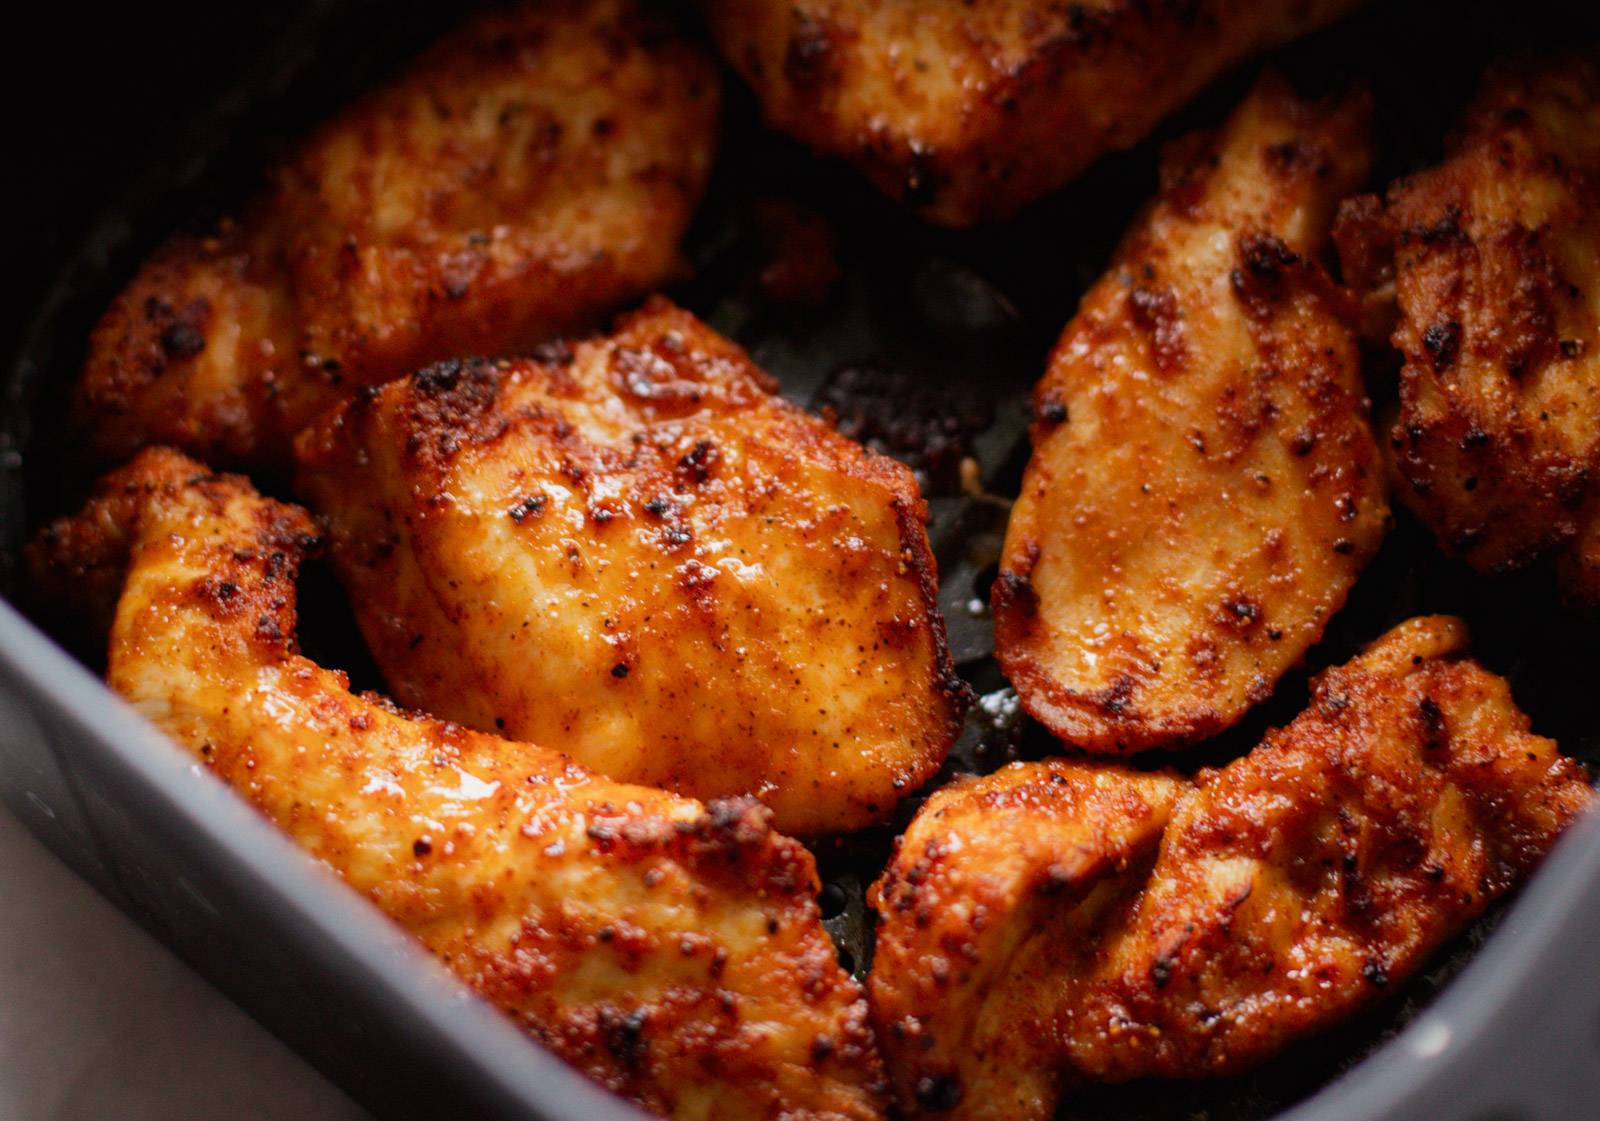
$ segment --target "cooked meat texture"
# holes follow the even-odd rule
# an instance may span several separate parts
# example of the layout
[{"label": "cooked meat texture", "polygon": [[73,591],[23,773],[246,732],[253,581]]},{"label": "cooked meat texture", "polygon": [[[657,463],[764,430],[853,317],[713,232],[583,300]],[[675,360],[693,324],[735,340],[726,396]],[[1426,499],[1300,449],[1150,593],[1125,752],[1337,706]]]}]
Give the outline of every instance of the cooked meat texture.
[{"label": "cooked meat texture", "polygon": [[[1442,546],[1483,571],[1509,570],[1584,533],[1600,513],[1600,188],[1600,73],[1593,54],[1514,60],[1492,68],[1451,143],[1444,163],[1391,185],[1383,208],[1368,198],[1352,204],[1342,217],[1340,247],[1353,246],[1354,274],[1370,287],[1391,285],[1399,311],[1392,341],[1403,357],[1399,414],[1389,439],[1399,495],[1437,535]],[[1576,590],[1600,601],[1600,583],[1579,546],[1572,569]]]},{"label": "cooked meat texture", "polygon": [[1331,103],[1303,103],[1269,75],[1216,135],[1189,136],[1168,156],[1160,196],[1132,230],[1062,336],[1034,396],[1033,454],[1009,523],[994,598],[998,658],[1027,710],[1057,736],[1087,751],[1108,752],[1179,746],[1227,727],[1262,698],[1319,637],[1385,532],[1388,511],[1346,302],[1316,262],[1339,198],[1362,181],[1368,165],[1368,101],[1359,95]]},{"label": "cooked meat texture", "polygon": [[1421,617],[1398,626],[1349,663],[1318,676],[1306,712],[1235,764],[1199,775],[1196,789],[1175,808],[1148,884],[1073,1010],[1068,1035],[1076,1069],[1101,1079],[1229,1074],[1253,1065],[1286,1043],[1364,1006],[1417,969],[1432,951],[1528,874],[1593,797],[1587,774],[1550,740],[1532,734],[1505,681],[1470,659],[1465,624],[1448,617]]},{"label": "cooked meat texture", "polygon": [[609,1088],[665,1116],[702,1119],[881,1119],[881,1072],[860,988],[839,966],[814,899],[819,885],[810,853],[771,829],[766,812],[749,799],[703,804],[661,791],[599,779],[555,751],[471,731],[349,692],[346,678],[295,653],[295,573],[316,532],[307,512],[262,498],[239,476],[219,476],[176,452],[154,448],[106,479],[83,514],[43,534],[30,559],[45,591],[72,597],[76,572],[126,565],[127,577],[110,635],[110,685],[315,856],[368,897],[543,1044]]},{"label": "cooked meat texture", "polygon": [[867,451],[786,402],[741,349],[659,297],[607,334],[512,362],[446,362],[358,399],[304,434],[299,489],[331,526],[332,554],[374,656],[398,699],[470,726],[555,745],[598,773],[703,797],[751,793],[773,809],[779,829],[807,834],[844,831],[880,820],[936,771],[958,732],[965,694],[946,650],[922,498],[907,468]]},{"label": "cooked meat texture", "polygon": [[96,326],[75,403],[75,422],[97,456],[120,459],[146,443],[171,442],[217,462],[287,468],[291,437],[314,416],[352,391],[459,353],[507,353],[591,324],[678,273],[680,238],[702,192],[715,146],[720,81],[712,59],[644,0],[558,0],[491,9],[472,18],[388,83],[348,107],[294,149],[272,173],[264,193],[206,237],[176,237],[146,263]]},{"label": "cooked meat texture", "polygon": [[1465,627],[1455,619],[1425,616],[1400,625],[1354,660],[1317,678],[1308,710],[1243,758],[1188,782],[1087,762],[1024,763],[935,795],[913,822],[872,898],[881,920],[870,993],[893,1084],[906,1115],[1043,1121],[1072,1086],[1092,1081],[1232,1075],[1379,999],[1530,870],[1593,797],[1584,770],[1529,730],[1504,681],[1467,657]]},{"label": "cooked meat texture", "polygon": [[868,897],[880,919],[869,986],[874,1016],[897,1100],[907,1116],[1050,1118],[1059,1093],[1061,1057],[1047,1041],[1063,978],[1089,974],[1105,921],[1144,880],[1174,806],[1189,784],[1180,778],[1092,764],[1054,760],[1013,764],[986,778],[959,780],[933,793],[898,843],[895,858]]},{"label": "cooked meat texture", "polygon": [[1000,219],[1071,180],[1105,153],[1130,147],[1220,73],[1252,54],[1298,37],[1360,6],[1361,0],[1197,0],[1106,0],[1043,4],[1003,0],[698,0],[727,61],[754,89],[766,121],[823,154],[854,162],[879,188],[934,222],[955,227]]}]

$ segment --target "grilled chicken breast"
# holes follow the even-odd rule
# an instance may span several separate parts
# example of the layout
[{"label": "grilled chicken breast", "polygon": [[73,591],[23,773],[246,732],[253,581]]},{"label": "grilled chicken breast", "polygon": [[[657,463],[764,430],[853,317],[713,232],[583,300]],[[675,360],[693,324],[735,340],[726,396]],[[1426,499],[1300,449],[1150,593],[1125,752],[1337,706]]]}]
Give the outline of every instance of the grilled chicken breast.
[{"label": "grilled chicken breast", "polygon": [[606,334],[512,362],[446,362],[362,397],[304,434],[299,489],[330,524],[332,554],[377,662],[398,699],[473,727],[555,745],[599,773],[704,797],[750,793],[772,807],[780,829],[808,834],[849,830],[881,819],[938,769],[958,731],[965,693],[946,652],[922,497],[908,469],[867,451],[773,394],[774,384],[738,347],[659,298]]},{"label": "grilled chicken breast", "polygon": [[351,105],[299,145],[272,173],[264,194],[207,236],[174,238],[139,271],[95,329],[74,405],[76,425],[100,458],[121,458],[147,442],[177,444],[213,461],[284,468],[293,436],[309,419],[359,386],[381,382],[453,354],[509,352],[594,323],[618,305],[652,290],[678,271],[680,238],[701,195],[713,154],[719,98],[719,74],[708,55],[644,0],[560,0],[491,9],[472,18],[384,86]]},{"label": "grilled chicken breast", "polygon": [[1383,534],[1389,517],[1347,303],[1316,261],[1340,198],[1360,184],[1369,169],[1368,100],[1359,94],[1328,103],[1305,103],[1269,74],[1216,134],[1191,135],[1167,155],[1161,194],[1132,230],[1062,336],[1034,396],[1033,454],[1009,523],[994,597],[997,655],[1026,709],[1057,736],[1086,751],[1111,752],[1181,745],[1224,729],[1264,696],[1320,636]]},{"label": "grilled chicken breast", "polygon": [[1256,52],[1300,36],[1359,6],[1361,0],[1200,0],[1109,0],[1042,4],[1008,0],[698,0],[724,56],[754,89],[766,120],[821,153],[854,162],[878,187],[939,224],[959,226],[1005,218],[1025,203],[1064,185],[1106,152],[1130,147],[1216,76]]},{"label": "grilled chicken breast", "polygon": [[872,898],[881,920],[870,993],[893,1084],[906,1115],[1044,1121],[1075,1082],[1229,1075],[1377,999],[1532,868],[1593,796],[1583,769],[1530,731],[1505,682],[1467,657],[1465,627],[1453,618],[1425,617],[1400,625],[1351,662],[1316,679],[1309,709],[1242,759],[1187,781],[1086,762],[1025,763],[937,792],[914,820]]},{"label": "grilled chicken breast", "polygon": [[[1594,54],[1510,61],[1491,69],[1441,164],[1392,185],[1382,206],[1370,198],[1351,203],[1341,217],[1340,244],[1348,272],[1382,293],[1391,286],[1399,317],[1391,339],[1403,357],[1399,413],[1389,438],[1400,497],[1436,534],[1442,546],[1483,571],[1506,570],[1580,538],[1600,536],[1600,348],[1600,68]],[[1581,541],[1568,551],[1567,583],[1578,595],[1600,603],[1600,551]]]},{"label": "grilled chicken breast", "polygon": [[770,828],[767,812],[749,799],[703,804],[653,789],[599,779],[554,750],[477,733],[349,692],[345,677],[295,653],[295,573],[317,530],[306,511],[262,498],[241,477],[219,476],[176,452],[154,448],[106,479],[83,513],[45,531],[30,558],[41,589],[72,598],[81,574],[127,572],[110,639],[109,684],[309,851],[390,915],[543,1044],[609,1088],[664,1116],[702,1119],[881,1119],[881,1072],[859,986],[840,968],[815,902],[818,882],[811,854]]}]

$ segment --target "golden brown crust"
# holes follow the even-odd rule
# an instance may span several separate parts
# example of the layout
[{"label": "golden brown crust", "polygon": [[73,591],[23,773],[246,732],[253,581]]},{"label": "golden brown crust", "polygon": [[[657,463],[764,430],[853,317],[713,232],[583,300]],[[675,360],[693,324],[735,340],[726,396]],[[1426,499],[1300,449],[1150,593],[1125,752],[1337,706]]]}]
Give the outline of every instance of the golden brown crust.
[{"label": "golden brown crust", "polygon": [[817,910],[815,862],[803,846],[772,831],[766,811],[747,799],[702,804],[652,789],[600,780],[557,753],[400,712],[377,698],[351,696],[344,677],[295,654],[295,572],[302,555],[318,544],[307,512],[262,498],[241,477],[216,475],[176,452],[157,449],[109,477],[78,521],[61,527],[34,551],[36,585],[47,594],[72,595],[71,572],[121,551],[128,575],[110,641],[109,684],[308,850],[368,897],[541,1042],[605,1086],[664,1116],[762,1121],[783,1117],[870,1121],[882,1117],[882,1074],[860,988],[840,967]]},{"label": "golden brown crust", "polygon": [[171,442],[218,462],[284,467],[293,435],[315,415],[352,391],[456,354],[510,352],[592,324],[615,307],[660,285],[680,269],[678,243],[702,192],[713,152],[719,101],[719,74],[707,54],[646,0],[557,1],[491,9],[471,18],[387,85],[363,97],[302,142],[272,174],[270,189],[208,238],[178,237],[147,262],[97,326],[74,406],[76,423],[101,458],[121,458],[145,443]]},{"label": "golden brown crust", "polygon": [[364,396],[303,435],[299,489],[331,524],[332,554],[374,656],[399,700],[475,727],[556,745],[599,773],[704,797],[752,793],[773,809],[779,829],[808,834],[844,831],[879,821],[938,769],[958,731],[966,694],[946,651],[923,501],[906,467],[862,449],[772,393],[773,383],[741,349],[659,297],[602,336],[549,348],[543,358],[441,364]]},{"label": "golden brown crust", "polygon": [[[1388,440],[1399,494],[1448,549],[1482,571],[1509,570],[1572,540],[1593,517],[1600,480],[1600,316],[1595,311],[1600,262],[1600,71],[1592,54],[1515,60],[1492,68],[1440,165],[1392,185],[1381,214],[1370,206],[1348,215],[1346,242],[1390,247],[1398,320],[1392,338],[1403,359],[1399,415]],[[1381,291],[1383,270],[1357,264],[1356,279],[1375,273]],[[1580,586],[1587,567],[1578,558],[1572,569]]]},{"label": "golden brown crust", "polygon": [[1018,1059],[1038,1046],[1038,1033],[1051,1027],[1037,1015],[1058,974],[1088,967],[1098,924],[1146,874],[1174,804],[1189,784],[1173,776],[1055,760],[1011,765],[984,779],[962,779],[933,793],[898,843],[893,861],[868,896],[880,918],[870,988],[874,1019],[897,1099],[910,1117],[955,1109],[956,1117],[1050,1115],[1060,1079],[1057,1061]]},{"label": "golden brown crust", "polygon": [[1339,198],[1363,180],[1369,160],[1368,101],[1360,95],[1325,104],[1300,101],[1269,74],[1217,135],[1189,136],[1167,158],[1160,197],[1129,233],[1106,276],[1087,294],[1034,394],[1033,452],[1010,521],[994,593],[997,656],[1030,714],[1074,746],[1103,753],[1182,745],[1226,728],[1266,695],[1317,639],[1381,539],[1389,518],[1347,303],[1316,262]]},{"label": "golden brown crust", "polygon": [[1357,658],[1316,678],[1308,710],[1234,765],[1199,775],[1196,790],[1175,808],[1147,888],[1071,1013],[1071,1065],[1096,1080],[1226,1075],[1255,1064],[1294,1038],[1342,1019],[1414,972],[1430,954],[1534,868],[1568,825],[1594,800],[1586,773],[1550,740],[1532,734],[1506,683],[1467,657],[1467,633],[1459,619],[1424,616],[1399,625]]},{"label": "golden brown crust", "polygon": [[[880,915],[879,950],[869,988],[893,1083],[908,1115],[1043,1121],[1072,1082],[1234,1074],[1379,998],[1530,870],[1593,797],[1585,772],[1546,739],[1532,735],[1505,682],[1466,657],[1466,630],[1458,620],[1428,616],[1400,625],[1355,659],[1315,680],[1309,709],[1246,756],[1189,784],[1103,765],[1062,761],[1017,766],[936,796],[914,822],[874,897]],[[1063,875],[1063,851],[1085,876]]]},{"label": "golden brown crust", "polygon": [[1020,206],[1068,182],[1104,153],[1137,144],[1164,116],[1229,67],[1254,53],[1304,34],[1359,6],[1360,0],[1295,0],[1285,4],[1249,0],[1118,0],[1041,4],[1010,0],[698,0],[725,58],[756,91],[766,121],[824,154],[852,161],[882,190],[942,225],[960,226],[1006,218]]}]

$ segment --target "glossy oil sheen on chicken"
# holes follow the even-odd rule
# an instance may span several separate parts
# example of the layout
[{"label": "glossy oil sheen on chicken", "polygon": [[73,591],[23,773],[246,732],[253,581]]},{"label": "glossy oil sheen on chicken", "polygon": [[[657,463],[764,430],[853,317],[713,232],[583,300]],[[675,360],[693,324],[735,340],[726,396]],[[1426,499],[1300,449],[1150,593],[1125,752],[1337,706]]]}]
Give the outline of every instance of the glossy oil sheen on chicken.
[{"label": "glossy oil sheen on chicken", "polygon": [[803,846],[772,831],[767,812],[748,799],[703,804],[653,789],[597,779],[561,754],[400,711],[376,697],[351,695],[344,676],[296,654],[294,577],[316,529],[307,512],[262,498],[239,476],[218,476],[175,452],[154,448],[108,478],[82,514],[45,530],[30,558],[42,592],[75,597],[82,574],[127,575],[111,634],[108,677],[112,687],[315,856],[367,896],[539,1041],[609,1088],[662,1115],[688,1119],[881,1119],[881,1072],[860,988],[840,967],[817,910],[815,862]]},{"label": "glossy oil sheen on chicken", "polygon": [[1220,770],[1203,770],[1193,782],[1101,764],[1060,760],[1017,765],[937,792],[911,824],[872,899],[881,920],[870,994],[893,1085],[908,1117],[1044,1121],[1075,1083],[1231,1075],[1380,998],[1533,867],[1594,797],[1582,768],[1529,729],[1505,682],[1467,657],[1465,626],[1444,616],[1403,623],[1358,657],[1315,680],[1309,709],[1246,756]]},{"label": "glossy oil sheen on chicken", "polygon": [[1054,1108],[1062,1059],[1043,1047],[1052,1024],[1042,1014],[1059,1002],[1064,979],[1089,974],[1106,908],[1120,901],[1148,868],[1174,805],[1189,784],[1177,777],[1060,760],[1009,766],[984,779],[962,778],[934,793],[900,840],[893,861],[868,898],[880,917],[869,991],[896,1098],[908,1116],[1049,1118]]},{"label": "glossy oil sheen on chicken", "polygon": [[1600,128],[1600,69],[1593,55],[1518,60],[1492,68],[1441,164],[1393,185],[1382,208],[1373,199],[1354,202],[1343,213],[1339,241],[1348,271],[1370,287],[1392,284],[1399,314],[1392,340],[1404,359],[1398,417],[1389,436],[1400,496],[1436,534],[1442,546],[1484,571],[1512,569],[1553,548],[1567,547],[1567,584],[1585,598],[1600,602],[1600,446]]},{"label": "glossy oil sheen on chicken", "polygon": [[1035,3],[1006,0],[698,0],[727,60],[754,88],[766,121],[824,154],[855,162],[879,188],[942,225],[963,225],[1005,218],[1025,203],[1067,183],[1104,153],[1136,144],[1166,115],[1235,63],[1268,47],[1291,40],[1360,6],[1360,0],[1092,0],[1082,3]]},{"label": "glossy oil sheen on chicken", "polygon": [[604,335],[510,362],[447,362],[360,398],[303,436],[299,488],[330,523],[332,554],[375,658],[398,699],[474,727],[558,746],[598,773],[706,797],[750,792],[772,807],[781,829],[809,834],[846,831],[881,819],[937,770],[959,728],[964,692],[946,652],[922,497],[908,469],[867,451],[773,394],[774,384],[739,348],[660,298]]},{"label": "glossy oil sheen on chicken", "polygon": [[1369,167],[1368,101],[1358,94],[1330,103],[1301,102],[1269,74],[1217,134],[1191,135],[1168,154],[1160,197],[1136,224],[1062,336],[1034,396],[1033,452],[1008,527],[994,601],[997,655],[1027,711],[1059,737],[1080,748],[1103,752],[1183,745],[1226,727],[1262,698],[1319,637],[1383,535],[1388,514],[1347,303],[1316,261],[1340,198],[1361,183]]},{"label": "glossy oil sheen on chicken", "polygon": [[217,462],[285,468],[291,438],[313,416],[357,387],[405,374],[428,362],[462,353],[505,353],[588,325],[677,274],[681,235],[700,197],[713,155],[720,81],[712,59],[645,0],[559,1],[494,8],[474,17],[392,80],[334,117],[291,152],[243,214],[204,237],[179,236],[156,253],[115,301],[94,332],[75,404],[75,423],[101,458],[121,458],[145,443],[174,443]]}]

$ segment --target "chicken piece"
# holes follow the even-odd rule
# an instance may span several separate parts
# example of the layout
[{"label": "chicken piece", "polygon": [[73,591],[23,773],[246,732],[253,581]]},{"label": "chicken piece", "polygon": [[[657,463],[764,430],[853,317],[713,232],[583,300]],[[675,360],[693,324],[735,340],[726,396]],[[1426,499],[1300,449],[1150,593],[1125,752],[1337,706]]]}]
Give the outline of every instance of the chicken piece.
[{"label": "chicken piece", "polygon": [[1253,54],[1294,39],[1360,6],[1362,0],[1294,0],[1286,5],[1249,0],[1108,0],[1046,5],[1006,0],[698,0],[724,56],[756,92],[766,121],[822,153],[854,162],[877,187],[940,225],[963,226],[1006,218],[1024,204],[1064,185],[1105,153],[1134,146],[1161,120],[1225,70]]},{"label": "chicken piece", "polygon": [[[1572,540],[1600,515],[1600,200],[1600,69],[1593,54],[1519,60],[1493,67],[1440,165],[1391,185],[1383,209],[1371,198],[1350,205],[1341,217],[1340,248],[1366,286],[1392,284],[1399,313],[1392,341],[1403,357],[1399,415],[1389,439],[1400,497],[1436,534],[1442,546],[1484,572],[1511,569]],[[1600,586],[1578,548],[1572,585],[1600,601]]]},{"label": "chicken piece", "polygon": [[299,145],[273,173],[265,193],[207,237],[178,236],[145,265],[96,326],[74,404],[74,421],[97,456],[120,459],[146,443],[171,442],[218,462],[286,468],[292,437],[311,418],[358,387],[384,381],[453,354],[510,352],[593,324],[616,307],[659,286],[680,270],[679,240],[702,193],[714,150],[720,86],[713,59],[644,0],[558,0],[496,8],[473,17],[390,82],[351,105]]},{"label": "chicken piece", "polygon": [[1232,1075],[1379,999],[1529,871],[1594,797],[1582,768],[1529,729],[1505,682],[1467,657],[1465,628],[1458,620],[1427,616],[1400,625],[1351,662],[1316,679],[1309,709],[1242,759],[1189,783],[1086,762],[1022,764],[935,796],[914,822],[872,898],[880,915],[879,950],[868,985],[892,1080],[906,1115],[1043,1121],[1063,1094],[1082,1082]]},{"label": "chicken piece", "polygon": [[306,511],[262,498],[239,476],[219,476],[174,451],[153,448],[107,479],[82,515],[45,533],[31,557],[40,585],[70,598],[74,573],[126,564],[127,578],[111,634],[108,677],[111,686],[314,855],[373,901],[543,1044],[609,1088],[660,1114],[690,1119],[881,1119],[881,1072],[860,988],[839,966],[814,898],[819,887],[813,859],[802,845],[771,830],[766,812],[748,799],[703,804],[660,791],[597,779],[554,750],[484,735],[349,693],[346,677],[296,654],[294,574],[316,531]]},{"label": "chicken piece", "polygon": [[524,360],[441,364],[355,401],[303,435],[299,488],[330,524],[332,554],[375,658],[398,699],[476,728],[557,745],[600,774],[704,797],[751,793],[772,807],[779,829],[807,834],[846,831],[881,819],[938,769],[958,731],[966,694],[947,653],[922,498],[908,469],[858,446],[773,394],[773,383],[738,347],[659,297],[603,335]]},{"label": "chicken piece", "polygon": [[1286,1043],[1350,1014],[1417,970],[1433,951],[1528,874],[1593,797],[1586,772],[1548,739],[1533,735],[1506,682],[1469,658],[1466,625],[1450,617],[1422,617],[1402,623],[1346,665],[1327,670],[1315,681],[1308,710],[1245,757],[1221,770],[1201,772],[1196,789],[1175,808],[1147,886],[1073,1007],[1067,1031],[1074,1069],[1098,1079],[1227,1075],[1256,1064]]},{"label": "chicken piece", "polygon": [[1189,783],[1172,776],[1054,759],[1040,763],[1015,763],[983,779],[963,778],[933,793],[898,843],[894,860],[868,896],[881,919],[869,984],[874,1014],[896,1097],[909,1117],[951,1110],[959,1117],[1050,1117],[1058,1094],[1060,1060],[1039,1035],[1053,1024],[1042,1015],[1061,976],[1088,973],[1105,916],[1117,914],[1148,872],[1170,814]]},{"label": "chicken piece", "polygon": [[1168,154],[1160,197],[1133,228],[1065,331],[1034,394],[1033,454],[1010,519],[994,597],[997,655],[1028,713],[1072,745],[1097,753],[1174,747],[1231,725],[1316,643],[1384,534],[1389,518],[1347,302],[1317,263],[1338,199],[1360,183],[1369,167],[1369,100],[1360,94],[1325,103],[1301,102],[1269,74],[1217,134],[1191,135]]}]

